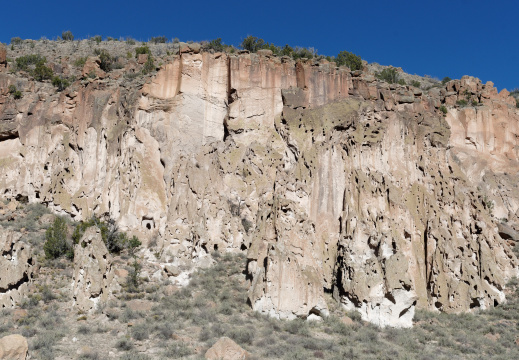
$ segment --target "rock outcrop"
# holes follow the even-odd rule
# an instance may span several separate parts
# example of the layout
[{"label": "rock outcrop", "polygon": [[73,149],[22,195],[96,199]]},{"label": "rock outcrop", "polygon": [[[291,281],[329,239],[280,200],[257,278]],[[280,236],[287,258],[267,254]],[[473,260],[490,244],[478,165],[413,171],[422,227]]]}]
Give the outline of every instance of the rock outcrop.
[{"label": "rock outcrop", "polygon": [[[108,214],[125,230],[131,230],[145,239],[156,239],[163,269],[177,269],[192,263],[206,263],[212,251],[245,251],[248,258],[247,272],[251,282],[249,301],[255,310],[280,318],[327,316],[326,290],[347,308],[359,311],[364,319],[383,326],[411,327],[415,307],[456,313],[503,303],[506,280],[517,274],[517,260],[508,243],[499,234],[497,223],[505,218],[513,231],[519,230],[519,112],[505,90],[498,94],[493,84],[466,77],[427,90],[381,82],[368,71],[353,71],[328,62],[273,57],[267,50],[256,54],[209,53],[187,44],[179,46],[179,55],[168,56],[162,68],[143,84],[109,72],[104,79],[78,81],[60,94],[45,84],[16,79],[13,75],[0,72],[0,169],[0,193],[9,199],[22,194],[34,202],[43,202],[56,211],[84,220],[94,214]],[[88,246],[75,248],[87,265],[92,253],[96,264],[87,269],[80,259],[76,264],[77,303],[88,309],[108,294],[103,274],[111,278],[110,264]],[[4,89],[15,82],[25,95],[19,100],[10,99]],[[134,61],[127,69],[141,66]],[[96,68],[95,58],[88,63]]]},{"label": "rock outcrop", "polygon": [[79,310],[86,311],[95,310],[97,305],[107,301],[111,292],[111,288],[114,277],[114,271],[112,268],[111,257],[102,239],[100,230],[95,226],[87,229],[78,244],[74,245],[74,263],[73,286],[73,294],[74,304]]},{"label": "rock outcrop", "polygon": [[4,67],[6,64],[7,63],[6,58],[7,53],[6,50],[5,46],[2,44],[0,44],[0,66]]},{"label": "rock outcrop", "polygon": [[33,277],[34,262],[32,252],[30,246],[21,240],[22,235],[18,232],[0,226],[0,308],[11,308],[22,302],[26,296],[31,281]]},{"label": "rock outcrop", "polygon": [[5,360],[25,360],[28,355],[28,343],[26,338],[20,335],[16,334],[6,336],[0,339],[0,359]]},{"label": "rock outcrop", "polygon": [[249,358],[250,354],[242,348],[231,339],[227,337],[221,337],[205,354],[205,359],[212,360],[245,360]]}]

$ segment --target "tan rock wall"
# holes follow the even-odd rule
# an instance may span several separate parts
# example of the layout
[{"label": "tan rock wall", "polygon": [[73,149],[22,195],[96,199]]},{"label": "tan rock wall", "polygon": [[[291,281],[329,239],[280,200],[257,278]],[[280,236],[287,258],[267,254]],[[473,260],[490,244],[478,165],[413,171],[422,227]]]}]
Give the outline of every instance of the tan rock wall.
[{"label": "tan rock wall", "polygon": [[[50,84],[19,80],[10,74],[0,73],[0,193],[9,199],[23,193],[33,202],[44,202],[57,212],[68,213],[79,220],[107,212],[123,229],[139,233],[143,241],[156,236],[161,262],[173,266],[207,262],[212,251],[248,251],[248,271],[252,279],[249,297],[254,309],[277,317],[288,318],[327,314],[323,288],[334,291],[335,298],[348,308],[360,310],[364,318],[383,326],[409,326],[415,307],[457,312],[502,303],[505,280],[517,273],[517,263],[507,244],[497,236],[496,216],[519,222],[519,195],[516,190],[518,145],[517,112],[507,94],[468,76],[426,92],[416,88],[379,82],[372,74],[339,69],[329,62],[298,61],[272,57],[269,53],[236,55],[201,52],[186,45],[180,56],[173,57],[139,89],[122,80],[104,79],[82,81],[57,94]],[[17,80],[25,96],[14,102],[5,89]],[[442,104],[450,108],[444,119],[439,109]],[[455,105],[461,98],[469,101],[467,108]],[[490,215],[487,194],[496,206]],[[88,294],[81,302],[93,306]]]}]

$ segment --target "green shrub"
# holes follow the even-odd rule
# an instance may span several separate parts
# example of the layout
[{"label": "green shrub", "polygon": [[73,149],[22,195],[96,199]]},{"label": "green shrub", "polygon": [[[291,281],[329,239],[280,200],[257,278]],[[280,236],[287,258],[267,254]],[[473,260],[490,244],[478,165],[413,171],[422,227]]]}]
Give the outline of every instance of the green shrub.
[{"label": "green shrub", "polygon": [[41,296],[42,300],[46,303],[48,303],[51,301],[56,299],[57,297],[49,286],[46,285],[45,284],[41,290]]},{"label": "green shrub", "polygon": [[132,292],[136,292],[138,289],[140,282],[140,273],[142,269],[142,264],[141,266],[135,257],[134,260],[132,264],[128,275],[126,284],[127,288],[128,291]]},{"label": "green shrub", "polygon": [[448,77],[444,77],[442,80],[442,84],[446,84],[448,82],[452,80],[451,78],[447,76]]},{"label": "green shrub", "polygon": [[52,79],[52,85],[56,87],[58,91],[62,91],[70,85],[70,81],[68,79],[60,77],[61,76],[54,76]]},{"label": "green shrub", "polygon": [[397,83],[398,79],[398,76],[397,69],[393,67],[389,67],[382,70],[382,71],[375,74],[376,77],[381,80],[387,82],[391,84]]},{"label": "green shrub", "polygon": [[114,220],[110,219],[106,222],[102,221],[94,215],[90,220],[79,223],[74,230],[72,237],[72,242],[77,245],[86,230],[87,229],[92,226],[96,226],[100,229],[102,238],[109,252],[114,253],[120,253],[124,248],[131,247],[132,254],[139,245],[140,247],[140,241],[135,236],[129,240],[125,232],[120,232]]},{"label": "green shrub", "polygon": [[150,39],[150,43],[158,44],[161,43],[165,43],[169,40],[164,36],[159,36],[157,37],[153,37]]},{"label": "green shrub", "polygon": [[131,352],[125,354],[120,357],[119,356],[119,360],[150,360],[152,359],[148,356],[144,354],[135,352]]},{"label": "green shrub", "polygon": [[174,359],[183,358],[192,354],[193,354],[193,350],[187,346],[184,342],[179,342],[169,345],[168,347],[165,351],[164,353],[164,357]]},{"label": "green shrub", "polygon": [[135,45],[136,43],[136,42],[133,38],[129,37],[126,38],[126,43],[129,45]]},{"label": "green shrub", "polygon": [[446,107],[447,106],[441,105],[439,109],[440,109],[440,110],[443,114],[447,114],[448,111]]},{"label": "green shrub", "polygon": [[150,53],[149,55],[148,53],[148,58],[146,62],[143,67],[142,72],[144,74],[148,74],[155,70],[155,67],[154,63],[153,58]]},{"label": "green shrub", "polygon": [[22,94],[21,91],[17,90],[17,89],[15,85],[9,85],[9,92],[13,97],[14,99],[18,99],[22,98]]},{"label": "green shrub", "polygon": [[280,51],[280,55],[283,56],[292,56],[293,51],[294,51],[292,47],[290,47],[287,43]]},{"label": "green shrub", "polygon": [[133,344],[128,339],[124,338],[117,340],[115,347],[120,350],[127,351],[132,349],[133,348]]},{"label": "green shrub", "polygon": [[456,101],[456,105],[457,105],[462,107],[467,106],[468,103],[467,100],[463,99]]},{"label": "green shrub", "polygon": [[77,331],[78,334],[87,335],[85,334],[90,334],[91,331],[89,327],[85,325],[80,325]]},{"label": "green shrub", "polygon": [[74,40],[74,36],[71,31],[63,31],[61,36],[63,40],[68,41],[72,41]]},{"label": "green shrub", "polygon": [[420,82],[416,80],[412,80],[411,83],[411,85],[417,88],[420,88],[421,87],[421,83]]},{"label": "green shrub", "polygon": [[113,63],[115,62],[115,58],[113,58],[107,50],[103,49],[95,49],[94,52],[95,55],[99,56],[100,62],[100,67],[103,71],[108,72],[112,70]]},{"label": "green shrub", "polygon": [[64,219],[60,217],[56,217],[52,225],[46,230],[45,237],[46,240],[43,246],[46,258],[51,259],[55,259],[60,257],[70,252],[71,248],[67,241],[68,232],[66,223]]},{"label": "green shrub", "polygon": [[139,323],[132,328],[131,334],[133,339],[140,341],[144,340],[149,338],[149,328],[147,324],[145,323]]},{"label": "green shrub", "polygon": [[99,45],[102,41],[102,36],[98,35],[95,36],[90,39],[94,41]]},{"label": "green shrub", "polygon": [[337,56],[335,59],[337,66],[345,66],[349,67],[352,71],[358,70],[362,70],[363,66],[362,65],[362,61],[360,56],[354,54],[347,51],[341,51]]},{"label": "green shrub", "polygon": [[17,58],[16,57],[15,63],[16,61],[16,68],[17,70],[28,71],[30,65],[45,64],[46,62],[46,58],[38,54],[33,54],[29,55],[21,56]]},{"label": "green shrub", "polygon": [[405,85],[404,86],[406,85],[406,81],[402,78],[400,78],[397,83],[401,85]]},{"label": "green shrub", "polygon": [[315,57],[317,55],[316,51],[312,48],[308,48],[296,47],[293,52],[291,57],[295,60],[303,58],[311,59]]},{"label": "green shrub", "polygon": [[44,65],[44,63],[38,63],[35,68],[31,73],[35,80],[40,81],[49,80],[53,77],[53,73],[52,69]]},{"label": "green shrub", "polygon": [[90,350],[88,350],[84,352],[76,359],[81,360],[101,360],[101,358],[98,352],[96,351]]},{"label": "green shrub", "polygon": [[139,246],[143,245],[142,244],[138,238],[134,235],[131,239],[128,240],[127,245],[130,255],[133,256],[135,255],[135,252]]},{"label": "green shrub", "polygon": [[83,68],[87,60],[87,57],[78,57],[74,62],[74,66],[78,67],[79,68]]},{"label": "green shrub", "polygon": [[11,45],[20,45],[24,42],[23,41],[20,37],[13,37],[12,39],[11,37],[10,43],[11,41]]},{"label": "green shrub", "polygon": [[221,41],[221,38],[216,38],[218,39],[211,40],[211,41],[204,45],[204,49],[209,50],[213,50],[216,52],[220,52],[224,51],[224,46]]},{"label": "green shrub", "polygon": [[139,58],[137,57],[141,54],[149,54],[147,55],[151,56],[151,52],[148,46],[144,46],[140,47],[137,47],[135,50],[135,58]]},{"label": "green shrub", "polygon": [[259,50],[264,49],[269,47],[269,44],[267,43],[262,39],[253,36],[249,36],[244,39],[240,45],[240,47],[253,53],[257,52]]}]

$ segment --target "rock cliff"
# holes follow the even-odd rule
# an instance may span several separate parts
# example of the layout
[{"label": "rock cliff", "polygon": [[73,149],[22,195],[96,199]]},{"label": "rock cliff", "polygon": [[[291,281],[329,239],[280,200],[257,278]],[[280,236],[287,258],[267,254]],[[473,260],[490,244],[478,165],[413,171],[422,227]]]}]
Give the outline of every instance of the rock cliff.
[{"label": "rock cliff", "polygon": [[[121,75],[139,65],[129,61],[124,70],[78,81],[62,92],[56,92],[49,84],[36,82],[0,70],[0,192],[5,199],[21,195],[80,220],[95,214],[109,214],[122,227],[156,243],[163,264],[186,265],[207,257],[214,251],[247,251],[250,305],[258,311],[285,319],[327,314],[326,291],[348,309],[360,311],[364,319],[383,326],[409,327],[416,307],[452,312],[492,307],[505,301],[503,289],[507,280],[518,273],[518,261],[511,249],[510,239],[499,235],[498,222],[506,219],[513,232],[519,229],[518,165],[519,147],[519,112],[505,90],[498,94],[492,84],[468,77],[426,90],[380,82],[367,69],[353,72],[329,62],[272,57],[268,52],[238,55],[204,52],[186,45],[178,55],[166,57],[159,71],[145,79],[132,79]],[[14,100],[7,89],[13,84],[23,91],[23,99]]]}]

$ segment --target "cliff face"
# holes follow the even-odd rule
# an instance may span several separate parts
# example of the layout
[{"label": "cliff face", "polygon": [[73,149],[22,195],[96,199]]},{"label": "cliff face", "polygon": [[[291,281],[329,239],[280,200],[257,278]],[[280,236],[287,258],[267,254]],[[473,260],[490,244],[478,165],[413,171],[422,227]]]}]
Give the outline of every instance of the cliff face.
[{"label": "cliff face", "polygon": [[[168,60],[144,86],[114,75],[111,79],[79,81],[59,94],[47,84],[37,83],[0,72],[0,191],[6,199],[21,194],[79,219],[108,213],[120,226],[157,242],[163,264],[179,265],[201,261],[213,251],[246,251],[249,260],[247,270],[251,282],[249,300],[254,309],[283,319],[326,314],[325,289],[347,308],[359,310],[365,319],[383,326],[410,326],[415,307],[457,312],[493,306],[504,301],[504,283],[517,273],[517,259],[497,231],[497,219],[506,218],[512,227],[519,223],[518,160],[519,115],[507,94],[468,76],[429,91],[378,82],[369,72],[353,72],[324,61],[317,63],[271,57],[268,53],[238,55],[199,53],[188,50]],[[13,100],[6,89],[12,84],[25,91],[23,99]],[[452,105],[464,98],[479,105],[460,108]],[[441,104],[449,106],[445,118],[439,110]]]}]

